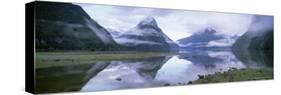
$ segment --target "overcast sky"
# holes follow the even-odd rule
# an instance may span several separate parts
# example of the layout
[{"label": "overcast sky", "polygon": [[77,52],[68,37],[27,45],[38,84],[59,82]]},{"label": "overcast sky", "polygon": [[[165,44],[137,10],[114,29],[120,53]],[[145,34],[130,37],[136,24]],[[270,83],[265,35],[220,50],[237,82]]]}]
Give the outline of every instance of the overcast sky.
[{"label": "overcast sky", "polygon": [[219,33],[229,35],[241,35],[246,32],[253,18],[253,15],[245,14],[220,13],[214,12],[187,11],[181,10],[159,9],[146,8],[134,7],[130,7],[112,6],[104,5],[82,4],[78,4],[96,21],[104,27],[113,29],[121,32],[129,29],[137,25],[140,21],[149,16],[151,16],[155,18],[159,26],[163,31],[166,34],[174,41],[182,38],[187,37],[201,29],[209,27],[216,29]]}]

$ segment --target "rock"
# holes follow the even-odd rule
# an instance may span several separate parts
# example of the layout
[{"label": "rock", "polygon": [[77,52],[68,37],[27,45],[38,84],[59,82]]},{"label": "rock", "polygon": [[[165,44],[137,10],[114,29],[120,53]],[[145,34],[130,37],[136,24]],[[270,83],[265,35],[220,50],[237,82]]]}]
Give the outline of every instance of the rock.
[{"label": "rock", "polygon": [[117,81],[121,81],[123,79],[119,78],[116,78]]},{"label": "rock", "polygon": [[171,84],[168,83],[164,84],[164,86],[171,86],[169,85]]},{"label": "rock", "polygon": [[238,69],[234,67],[230,67],[231,70],[236,70]]},{"label": "rock", "polygon": [[204,79],[204,75],[198,75],[199,79]]},{"label": "rock", "polygon": [[60,61],[60,59],[55,59],[56,62]]}]

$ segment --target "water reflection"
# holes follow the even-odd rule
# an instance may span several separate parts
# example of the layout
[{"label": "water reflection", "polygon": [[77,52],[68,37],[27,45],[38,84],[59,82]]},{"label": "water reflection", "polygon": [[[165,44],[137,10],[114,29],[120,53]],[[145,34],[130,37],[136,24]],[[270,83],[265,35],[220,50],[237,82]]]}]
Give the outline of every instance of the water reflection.
[{"label": "water reflection", "polygon": [[[162,56],[156,57],[145,58],[130,60],[106,61],[101,61],[92,64],[76,65],[59,67],[55,67],[36,69],[36,91],[41,92],[51,92],[74,91],[89,91],[108,90],[130,88],[135,88],[152,87],[174,85],[181,84],[185,84],[190,81],[197,80],[199,75],[213,74],[216,72],[221,72],[229,70],[231,68],[252,68],[253,64],[261,64],[259,65],[254,65],[255,69],[256,67],[263,68],[265,63],[269,64],[266,59],[261,59],[251,56],[250,54],[244,58],[239,55],[235,54],[235,55],[230,51],[213,51],[196,50],[192,51],[180,51],[179,55]],[[254,59],[260,59],[258,60],[252,60]]]},{"label": "water reflection", "polygon": [[163,80],[171,84],[181,84],[186,83],[190,81],[198,79],[198,75],[201,75],[212,74],[216,72],[221,72],[226,71],[231,68],[245,68],[244,64],[237,60],[235,56],[230,52],[226,52],[226,51],[219,52],[205,51],[206,52],[194,53],[195,52],[190,53],[186,53],[183,55],[179,56],[175,56],[172,58],[160,69],[156,79],[159,80]]},{"label": "water reflection", "polygon": [[94,77],[101,71],[111,63],[109,62],[96,62],[98,63],[91,64],[79,65],[75,65],[59,67],[45,68],[40,69],[36,69],[36,92],[39,93],[43,93],[47,92],[50,93],[55,92],[74,91],[80,90],[82,86],[84,86],[86,82],[90,79]]},{"label": "water reflection", "polygon": [[149,87],[156,86],[160,86],[162,82],[158,82],[154,81],[154,79],[158,71],[163,65],[171,57],[167,56],[162,56],[164,57],[158,57],[146,58],[137,60],[123,61],[112,61],[110,65],[104,70],[97,75],[97,76],[92,78],[81,90],[84,91],[109,90],[114,89],[130,88]]},{"label": "water reflection", "polygon": [[198,52],[186,52],[176,56],[168,57],[170,56],[152,58],[135,61],[114,61],[106,68],[96,76],[91,79],[80,91],[88,91],[107,90],[129,88],[134,88],[151,87],[169,85],[184,84],[194,80],[198,79],[198,75],[207,74],[212,74],[216,72],[222,72],[227,70],[231,68],[245,68],[244,64],[237,60],[235,56],[229,51],[220,51],[222,52],[214,51],[202,51]]},{"label": "water reflection", "polygon": [[256,50],[253,49],[249,50],[233,50],[233,52],[237,58],[243,62],[248,68],[262,68],[273,69],[273,50]]}]

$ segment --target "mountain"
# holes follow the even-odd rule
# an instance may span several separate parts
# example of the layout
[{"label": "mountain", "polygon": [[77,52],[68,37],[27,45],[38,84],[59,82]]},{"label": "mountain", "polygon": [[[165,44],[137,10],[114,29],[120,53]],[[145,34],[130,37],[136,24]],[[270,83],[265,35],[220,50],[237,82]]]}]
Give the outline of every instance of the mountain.
[{"label": "mountain", "polygon": [[178,42],[181,47],[206,47],[210,41],[212,41],[224,39],[224,36],[215,34],[217,33],[217,31],[211,28],[206,28],[202,30],[200,30],[189,37],[188,37],[178,40]]},{"label": "mountain", "polygon": [[180,47],[187,48],[194,48],[198,49],[202,48],[206,49],[216,48],[229,48],[234,43],[237,38],[238,40],[238,36],[230,36],[222,34],[220,34],[214,29],[210,28],[207,28],[200,30],[192,35],[188,37],[181,39],[180,39],[177,41]]},{"label": "mountain", "polygon": [[150,51],[168,51],[174,48],[178,47],[167,35],[162,32],[162,31],[158,26],[156,20],[152,17],[148,17],[143,20],[137,25],[133,28],[127,31],[119,32],[112,30],[109,29],[110,32],[116,42],[121,45],[127,47],[127,49],[131,50]]},{"label": "mountain", "polygon": [[35,6],[36,8],[35,12],[36,26],[36,49],[39,50],[110,50],[118,45],[113,39],[109,32],[90,17],[80,6],[69,3],[62,3],[42,2],[36,2]]},{"label": "mountain", "polygon": [[234,44],[232,47],[232,50],[235,55],[237,55],[237,58],[241,60],[243,63],[247,63],[247,66],[250,66],[263,65],[272,67],[273,65],[273,49],[274,45],[273,40],[273,18],[269,16],[270,17],[259,16],[255,16],[254,19],[247,32],[240,37]]}]

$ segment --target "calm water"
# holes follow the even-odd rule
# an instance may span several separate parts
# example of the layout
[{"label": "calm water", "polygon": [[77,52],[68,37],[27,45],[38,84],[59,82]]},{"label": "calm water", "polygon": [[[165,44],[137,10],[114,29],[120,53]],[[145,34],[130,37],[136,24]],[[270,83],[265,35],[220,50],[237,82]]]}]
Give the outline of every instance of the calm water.
[{"label": "calm water", "polygon": [[153,87],[162,86],[168,86],[173,85],[186,84],[190,81],[198,80],[198,75],[214,74],[216,72],[221,72],[226,71],[232,68],[272,68],[272,60],[251,60],[253,59],[257,59],[256,57],[250,56],[246,58],[239,59],[239,54],[234,55],[231,51],[203,51],[197,50],[199,51],[188,52],[190,51],[181,51],[179,55],[162,56],[156,57],[146,58],[135,60],[108,61],[101,61],[94,64],[78,65],[62,67],[57,67],[42,69],[37,70],[37,86],[38,90],[45,92],[78,91],[76,90],[85,91],[112,90],[116,89],[133,88]]}]

